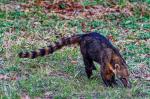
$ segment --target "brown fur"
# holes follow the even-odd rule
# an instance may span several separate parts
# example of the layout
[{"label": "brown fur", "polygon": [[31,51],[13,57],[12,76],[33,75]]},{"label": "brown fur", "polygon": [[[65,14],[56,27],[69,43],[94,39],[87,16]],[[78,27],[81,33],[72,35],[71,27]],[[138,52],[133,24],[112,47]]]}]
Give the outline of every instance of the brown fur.
[{"label": "brown fur", "polygon": [[105,37],[97,33],[93,32],[92,33],[86,34],[76,35],[69,37],[60,39],[59,41],[45,48],[37,50],[37,51],[28,52],[22,53],[24,52],[19,53],[19,57],[22,58],[35,58],[39,56],[42,56],[50,54],[64,46],[77,43],[80,45],[81,55],[82,53],[84,63],[85,65],[85,70],[88,77],[89,78],[90,78],[92,74],[92,70],[95,70],[96,68],[93,62],[95,61],[96,62],[100,65],[101,65],[101,75],[104,82],[106,86],[110,86],[114,87],[112,86],[118,83],[116,83],[116,78],[120,80],[123,84],[126,87],[130,87],[129,79],[129,75],[126,62],[125,61],[120,54],[118,49],[113,46]]}]

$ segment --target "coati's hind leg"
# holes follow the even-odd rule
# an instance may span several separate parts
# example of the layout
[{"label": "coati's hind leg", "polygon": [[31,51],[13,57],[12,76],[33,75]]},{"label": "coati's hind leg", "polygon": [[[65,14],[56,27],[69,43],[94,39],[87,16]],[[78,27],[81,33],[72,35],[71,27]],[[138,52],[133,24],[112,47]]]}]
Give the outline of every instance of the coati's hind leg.
[{"label": "coati's hind leg", "polygon": [[90,78],[92,74],[92,70],[96,70],[96,68],[93,62],[93,60],[87,57],[83,57],[83,59],[85,66],[85,70],[88,78]]}]

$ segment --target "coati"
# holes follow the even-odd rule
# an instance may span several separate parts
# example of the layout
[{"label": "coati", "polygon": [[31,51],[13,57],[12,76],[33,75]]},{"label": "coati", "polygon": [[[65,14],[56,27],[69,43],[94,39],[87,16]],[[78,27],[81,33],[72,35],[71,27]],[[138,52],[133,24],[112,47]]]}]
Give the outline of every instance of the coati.
[{"label": "coati", "polygon": [[84,34],[80,34],[74,35],[70,37],[66,37],[62,38],[57,42],[55,42],[55,44],[49,46],[35,51],[29,52],[20,52],[19,55],[20,58],[31,58],[31,59],[35,58],[39,56],[42,56],[50,54],[64,46],[77,43],[80,45],[80,50],[83,57],[83,59],[85,66],[85,71],[87,75],[88,78],[90,78],[92,74],[92,70],[96,70],[96,68],[93,62],[95,61],[96,62],[100,65],[101,65],[101,69],[100,71],[102,79],[103,80],[105,85],[107,86],[111,86],[112,87],[117,84],[116,82],[116,78],[120,80],[120,81],[124,86],[125,87],[131,87],[131,85],[129,81],[129,74],[126,62],[124,60],[119,52],[119,50],[112,45],[107,38],[100,34],[95,32],[91,32],[91,33]]}]

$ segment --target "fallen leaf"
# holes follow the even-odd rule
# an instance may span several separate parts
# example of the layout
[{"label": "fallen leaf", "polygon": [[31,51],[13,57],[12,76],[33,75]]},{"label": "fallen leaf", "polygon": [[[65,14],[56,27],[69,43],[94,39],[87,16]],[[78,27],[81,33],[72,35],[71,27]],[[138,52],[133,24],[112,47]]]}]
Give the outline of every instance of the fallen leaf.
[{"label": "fallen leaf", "polygon": [[0,74],[0,79],[6,79],[11,78],[6,75]]},{"label": "fallen leaf", "polygon": [[11,80],[17,80],[17,78],[15,77],[11,77]]},{"label": "fallen leaf", "polygon": [[106,37],[113,42],[117,41],[114,39],[113,34],[112,36],[111,34]]},{"label": "fallen leaf", "polygon": [[23,93],[21,97],[21,99],[30,99],[30,96],[28,95],[29,94]]},{"label": "fallen leaf", "polygon": [[77,64],[79,62],[75,61],[72,60],[71,63],[73,64]]}]

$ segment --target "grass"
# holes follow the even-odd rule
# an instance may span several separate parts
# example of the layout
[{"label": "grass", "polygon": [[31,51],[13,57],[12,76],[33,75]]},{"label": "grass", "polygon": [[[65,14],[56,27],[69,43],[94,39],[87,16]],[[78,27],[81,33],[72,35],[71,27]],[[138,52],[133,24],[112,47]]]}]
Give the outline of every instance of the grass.
[{"label": "grass", "polygon": [[[149,56],[150,50],[149,42],[150,38],[150,17],[146,15],[141,16],[140,17],[136,11],[137,15],[131,16],[120,15],[110,14],[101,19],[77,18],[68,20],[62,19],[58,15],[45,14],[43,7],[38,7],[32,6],[32,7],[23,11],[19,10],[11,9],[0,9],[0,43],[3,47],[0,47],[0,74],[7,76],[0,80],[0,97],[3,99],[18,99],[22,97],[28,96],[34,98],[41,97],[41,98],[45,97],[64,98],[72,97],[73,98],[85,97],[89,99],[94,98],[109,98],[113,99],[120,98],[134,98],[139,99],[143,98],[148,99],[150,96],[149,82],[148,77],[146,78],[143,74],[150,74],[150,60]],[[71,46],[62,48],[61,50],[57,51],[51,55],[43,57],[39,57],[35,59],[21,59],[17,57],[18,52],[23,51],[29,50],[29,51],[43,47],[57,40],[61,37],[70,35],[76,33],[82,33],[84,28],[85,31],[91,31],[91,26],[93,31],[99,32],[106,36],[112,35],[114,40],[116,41],[112,43],[120,49],[121,53],[128,63],[131,74],[130,78],[132,83],[132,88],[130,89],[116,87],[114,88],[105,88],[99,73],[100,67],[97,65],[98,70],[94,72],[93,79],[87,79],[84,69],[84,66],[80,52],[79,47]],[[4,0],[6,1],[0,2],[2,4],[13,6],[8,0]],[[81,5],[89,5],[89,0],[87,3],[86,1]],[[121,4],[122,8],[125,4],[124,0],[123,0]],[[97,0],[98,1],[91,4],[94,5],[101,2]],[[83,22],[86,26],[86,28],[83,27]],[[107,1],[103,5],[108,6],[110,5],[106,5]]]}]

